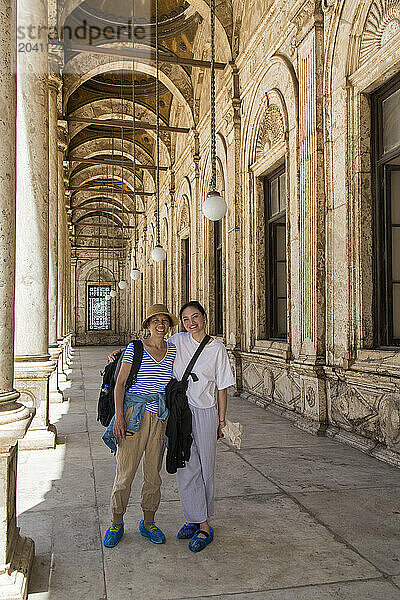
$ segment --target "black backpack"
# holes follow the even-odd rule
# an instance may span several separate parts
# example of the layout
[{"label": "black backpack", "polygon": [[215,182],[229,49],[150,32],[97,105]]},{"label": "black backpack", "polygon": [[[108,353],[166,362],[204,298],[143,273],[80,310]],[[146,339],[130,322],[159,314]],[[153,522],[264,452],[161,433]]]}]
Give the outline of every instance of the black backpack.
[{"label": "black backpack", "polygon": [[[101,374],[103,378],[98,403],[97,420],[105,427],[107,427],[115,413],[114,394],[114,389],[121,366],[123,357],[125,350],[121,350],[116,355],[113,361],[107,364]],[[143,353],[143,343],[139,340],[133,340],[134,350],[134,356],[130,372],[124,389],[127,390],[136,382],[138,372],[142,361]]]}]

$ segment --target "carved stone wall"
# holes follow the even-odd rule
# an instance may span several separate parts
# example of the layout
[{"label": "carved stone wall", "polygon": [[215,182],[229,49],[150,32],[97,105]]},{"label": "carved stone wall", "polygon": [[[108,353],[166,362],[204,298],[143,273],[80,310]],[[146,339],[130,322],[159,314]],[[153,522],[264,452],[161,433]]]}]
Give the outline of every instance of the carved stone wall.
[{"label": "carved stone wall", "polygon": [[[223,224],[224,296],[224,339],[235,367],[238,387],[263,402],[273,404],[312,423],[316,431],[334,427],[383,446],[393,453],[400,453],[400,351],[373,348],[373,202],[371,170],[371,121],[369,95],[400,70],[400,21],[398,0],[322,0],[298,0],[291,2],[234,3],[235,22],[232,26],[235,63],[217,74],[217,145],[219,182],[229,209]],[[160,208],[166,232],[168,301],[172,310],[179,311],[181,280],[180,266],[181,238],[189,234],[191,258],[190,280],[191,296],[204,304],[210,314],[211,327],[214,304],[213,225],[204,219],[201,208],[210,180],[209,74],[194,68],[192,78],[167,67],[178,86],[184,81],[185,104],[176,103],[172,112],[175,126],[184,124],[189,110],[195,124],[189,135],[172,134],[168,143],[172,166],[162,179]],[[266,340],[265,307],[269,300],[265,279],[265,225],[263,178],[283,164],[286,168],[287,207],[288,333],[287,340]],[[143,307],[162,293],[162,272],[149,258],[154,242],[155,204],[149,199],[139,220],[138,264],[143,278],[131,284],[132,330],[139,331]],[[209,54],[208,28],[205,20],[194,43],[194,56],[205,59]],[[218,56],[228,56],[227,38],[217,29]],[[97,59],[86,66],[96,70],[103,59]],[[72,78],[67,87],[69,94],[78,83]]]}]

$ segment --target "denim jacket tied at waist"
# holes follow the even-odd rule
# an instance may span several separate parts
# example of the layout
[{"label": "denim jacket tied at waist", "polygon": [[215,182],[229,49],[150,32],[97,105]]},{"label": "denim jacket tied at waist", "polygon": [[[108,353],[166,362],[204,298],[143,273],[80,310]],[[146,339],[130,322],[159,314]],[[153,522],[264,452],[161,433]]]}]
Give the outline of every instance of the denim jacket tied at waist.
[{"label": "denim jacket tied at waist", "polygon": [[[165,393],[139,394],[127,391],[124,397],[124,414],[126,414],[127,409],[133,406],[134,408],[127,427],[128,431],[138,432],[144,415],[146,402],[157,401],[158,403],[158,410],[157,417],[164,422],[167,418],[169,413],[165,403]],[[103,441],[110,449],[113,454],[115,454],[117,449],[117,442],[113,432],[113,427],[115,416],[113,416],[111,421],[102,437]]]}]

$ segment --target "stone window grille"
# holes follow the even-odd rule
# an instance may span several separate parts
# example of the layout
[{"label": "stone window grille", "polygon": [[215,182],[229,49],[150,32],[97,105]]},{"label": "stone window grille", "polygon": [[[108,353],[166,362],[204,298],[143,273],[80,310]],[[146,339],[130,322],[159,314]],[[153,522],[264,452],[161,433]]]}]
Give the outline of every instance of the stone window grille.
[{"label": "stone window grille", "polygon": [[375,93],[372,100],[372,130],[374,134],[374,160],[376,204],[375,269],[376,286],[379,291],[375,308],[376,326],[376,345],[400,346],[400,340],[400,77],[398,76]]},{"label": "stone window grille", "polygon": [[267,292],[266,296],[267,302],[266,310],[267,318],[268,337],[274,339],[287,340],[287,268],[286,245],[286,174],[285,167],[283,166],[264,179],[266,227],[265,236],[266,272]]},{"label": "stone window grille", "polygon": [[105,296],[111,291],[111,286],[88,285],[88,327],[89,331],[98,331],[111,330],[111,300],[105,300]]}]

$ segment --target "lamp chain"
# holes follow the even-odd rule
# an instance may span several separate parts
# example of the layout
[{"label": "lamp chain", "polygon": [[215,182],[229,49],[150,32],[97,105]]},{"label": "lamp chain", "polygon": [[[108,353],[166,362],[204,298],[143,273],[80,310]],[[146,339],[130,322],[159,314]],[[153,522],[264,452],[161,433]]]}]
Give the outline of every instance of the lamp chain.
[{"label": "lamp chain", "polygon": [[216,161],[216,116],[215,112],[216,98],[215,73],[215,0],[210,0],[210,10],[211,32],[211,99],[211,105],[210,109],[211,115],[211,166],[212,172],[210,186],[211,191],[216,191],[217,184]]},{"label": "lamp chain", "polygon": [[160,157],[160,142],[159,138],[160,134],[159,123],[159,99],[160,95],[159,84],[159,1],[156,0],[155,5],[155,18],[156,20],[155,29],[156,61],[156,162],[156,192],[157,206],[156,210],[157,212],[156,216],[157,236],[157,245],[160,245],[160,188],[160,171],[159,167]]},{"label": "lamp chain", "polygon": [[[133,58],[132,60],[132,100],[133,108],[132,112],[133,124],[133,128],[132,132],[133,136],[133,192],[134,230],[134,237],[133,241],[134,247],[134,268],[137,268],[137,225],[136,202],[136,122],[136,108],[135,104],[136,100],[135,83],[135,63]],[[135,47],[134,36],[135,27],[134,29],[135,17],[135,0],[132,0],[132,39],[133,51]]]}]

